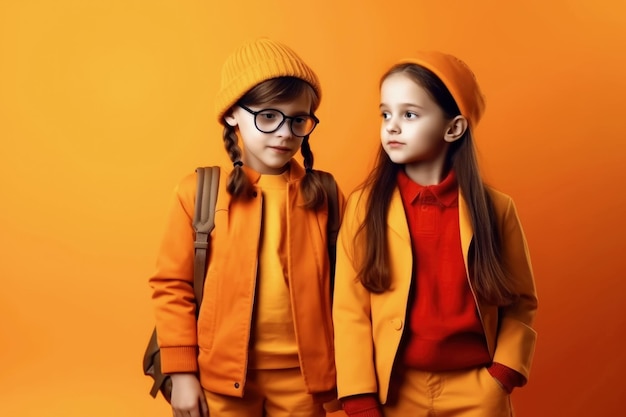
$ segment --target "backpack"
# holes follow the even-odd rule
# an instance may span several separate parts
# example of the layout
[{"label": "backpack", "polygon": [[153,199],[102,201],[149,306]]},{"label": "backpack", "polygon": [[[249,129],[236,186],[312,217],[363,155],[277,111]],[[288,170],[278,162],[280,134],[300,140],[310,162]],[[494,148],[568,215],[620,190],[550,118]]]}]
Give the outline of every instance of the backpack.
[{"label": "backpack", "polygon": [[[209,236],[214,227],[214,220],[219,182],[220,168],[216,166],[210,167],[200,167],[196,169],[197,185],[193,223],[195,235],[194,274],[193,286],[196,303],[199,308],[202,299],[204,280],[206,275],[207,265],[207,252],[209,248]],[[328,214],[327,237],[330,266],[331,292],[334,285],[334,280],[337,236],[340,224],[340,219],[337,184],[333,176],[329,173],[322,171],[316,171],[321,180],[328,197]],[[143,369],[144,375],[151,377],[154,381],[149,394],[155,398],[160,390],[167,403],[171,401],[172,382],[170,376],[162,373],[161,366],[160,349],[157,342],[156,327],[152,333],[143,357]]]}]

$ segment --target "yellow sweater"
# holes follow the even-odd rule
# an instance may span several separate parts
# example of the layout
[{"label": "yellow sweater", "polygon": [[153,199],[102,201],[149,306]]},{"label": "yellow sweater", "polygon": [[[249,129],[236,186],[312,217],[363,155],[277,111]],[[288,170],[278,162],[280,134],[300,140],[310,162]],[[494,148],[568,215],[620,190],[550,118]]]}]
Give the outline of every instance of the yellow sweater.
[{"label": "yellow sweater", "polygon": [[297,347],[288,284],[286,222],[286,197],[288,176],[284,175],[262,175],[258,183],[263,195],[261,238],[257,276],[256,298],[249,363],[249,367],[255,369],[272,369],[291,368],[299,366]]}]

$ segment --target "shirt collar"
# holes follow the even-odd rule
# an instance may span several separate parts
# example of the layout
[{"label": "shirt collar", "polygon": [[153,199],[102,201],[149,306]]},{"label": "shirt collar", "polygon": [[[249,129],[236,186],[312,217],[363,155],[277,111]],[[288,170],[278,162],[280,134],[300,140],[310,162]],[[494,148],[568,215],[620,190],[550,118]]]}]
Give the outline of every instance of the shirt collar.
[{"label": "shirt collar", "polygon": [[405,201],[411,204],[422,203],[426,203],[433,198],[439,204],[445,207],[452,207],[458,205],[458,184],[454,170],[450,170],[444,179],[439,184],[424,186],[417,183],[408,177],[404,170],[400,170],[397,175],[397,180],[400,191]]}]

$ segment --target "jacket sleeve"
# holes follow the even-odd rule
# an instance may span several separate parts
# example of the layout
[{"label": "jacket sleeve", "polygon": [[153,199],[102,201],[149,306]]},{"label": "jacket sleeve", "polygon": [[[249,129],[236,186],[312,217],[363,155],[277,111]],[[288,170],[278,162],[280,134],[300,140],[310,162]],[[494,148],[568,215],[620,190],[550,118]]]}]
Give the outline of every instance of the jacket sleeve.
[{"label": "jacket sleeve", "polygon": [[195,298],[193,289],[194,233],[192,223],[196,186],[195,173],[183,179],[176,187],[156,262],[156,270],[149,280],[149,284],[153,291],[152,296],[155,313],[158,343],[161,351],[161,364],[163,373],[192,372],[197,371],[197,332]]},{"label": "jacket sleeve", "polygon": [[538,303],[531,262],[526,240],[513,202],[509,197],[501,220],[501,229],[503,248],[503,255],[507,273],[512,274],[519,297],[516,302],[508,306],[500,308],[499,328],[495,352],[493,361],[504,365],[518,372],[528,379],[536,342],[537,336],[533,326]]},{"label": "jacket sleeve", "polygon": [[365,289],[356,277],[354,237],[361,221],[358,214],[359,206],[359,196],[353,194],[347,201],[342,224],[338,237],[334,300],[333,305],[333,317],[335,344],[335,357],[337,373],[338,398],[359,394],[377,392],[377,382],[374,361],[374,349],[372,335],[372,323],[370,317],[370,293]]}]

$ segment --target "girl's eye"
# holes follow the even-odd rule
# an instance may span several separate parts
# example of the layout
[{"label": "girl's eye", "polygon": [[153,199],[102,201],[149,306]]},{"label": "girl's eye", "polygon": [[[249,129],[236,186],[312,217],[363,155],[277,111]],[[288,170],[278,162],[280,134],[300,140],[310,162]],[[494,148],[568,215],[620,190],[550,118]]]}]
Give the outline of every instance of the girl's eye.
[{"label": "girl's eye", "polygon": [[413,119],[418,117],[419,116],[415,113],[411,112],[406,112],[405,115],[406,118],[409,119]]},{"label": "girl's eye", "polygon": [[384,120],[388,120],[391,117],[389,113],[387,112],[383,112],[382,111],[381,116]]},{"label": "girl's eye", "polygon": [[257,115],[267,120],[271,120],[277,117],[277,115],[273,112],[267,111],[265,111],[260,113]]}]

